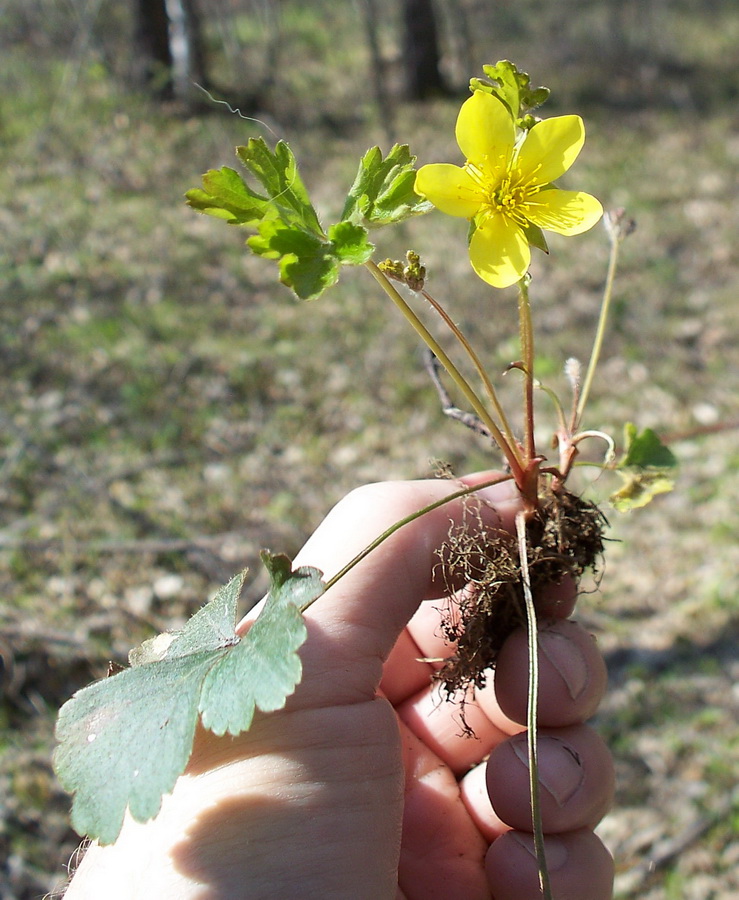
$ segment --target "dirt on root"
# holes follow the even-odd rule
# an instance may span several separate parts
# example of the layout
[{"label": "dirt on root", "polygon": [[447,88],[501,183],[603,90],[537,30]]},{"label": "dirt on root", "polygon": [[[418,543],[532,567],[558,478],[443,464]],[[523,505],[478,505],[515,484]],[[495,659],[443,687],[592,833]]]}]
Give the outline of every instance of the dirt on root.
[{"label": "dirt on root", "polygon": [[[470,687],[482,687],[503,643],[513,630],[526,622],[522,567],[516,537],[501,529],[470,529],[463,523],[451,531],[442,552],[451,580],[465,582],[465,588],[456,594],[458,604],[445,610],[441,626],[444,637],[456,645],[456,651],[435,674],[447,695],[462,695]],[[577,579],[587,570],[595,570],[603,553],[606,518],[597,506],[564,489],[554,490],[548,488],[540,495],[538,509],[527,524],[527,552],[530,583],[535,605],[539,590],[543,585],[558,584],[567,574]]]}]

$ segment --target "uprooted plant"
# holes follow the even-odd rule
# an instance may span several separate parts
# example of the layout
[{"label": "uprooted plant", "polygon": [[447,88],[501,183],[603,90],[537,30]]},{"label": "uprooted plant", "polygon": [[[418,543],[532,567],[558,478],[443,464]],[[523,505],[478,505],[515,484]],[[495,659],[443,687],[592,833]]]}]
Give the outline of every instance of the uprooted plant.
[{"label": "uprooted plant", "polygon": [[[237,148],[237,157],[260,186],[260,193],[230,166],[205,173],[202,187],[187,192],[191,208],[252,231],[246,242],[252,253],[277,262],[281,281],[303,300],[315,300],[338,280],[342,266],[364,266],[426,345],[445,412],[488,437],[504,457],[505,473],[494,480],[513,480],[523,500],[514,535],[478,529],[450,531],[444,558],[467,585],[443,627],[455,650],[437,674],[452,699],[483,683],[505,638],[518,624],[527,623],[530,645],[529,745],[532,800],[536,817],[536,596],[538,587],[595,568],[603,551],[605,517],[596,505],[570,492],[566,485],[585,440],[604,441],[605,455],[600,467],[618,472],[624,483],[610,498],[617,509],[637,508],[672,486],[673,456],[652,431],[627,425],[625,447],[617,460],[613,438],[584,426],[585,411],[605,332],[619,247],[633,226],[622,211],[604,214],[600,202],[588,193],[558,188],[554,183],[570,169],[584,144],[584,122],[575,114],[542,119],[533,114],[550,94],[546,88],[532,88],[527,75],[507,61],[484,67],[485,79],[471,79],[471,93],[456,118],[456,138],[465,163],[424,165],[417,172],[408,145],[396,145],[385,155],[375,146],[362,159],[339,221],[325,229],[311,202],[290,148],[280,140],[272,150],[261,137]],[[265,712],[281,708],[302,677],[298,651],[307,634],[301,613],[359,560],[425,509],[391,527],[327,584],[313,568],[293,571],[286,557],[263,555],[273,584],[263,612],[245,636],[236,633],[236,606],[244,575],[237,576],[176,635],[148,642],[130,655],[130,667],[77,693],[60,711],[55,764],[62,784],[74,795],[72,822],[79,831],[108,844],[117,838],[126,808],[139,822],[153,817],[187,763],[197,722],[219,735],[248,730],[256,707]],[[508,366],[521,380],[521,434],[516,434],[478,352],[454,322],[453,313],[430,293],[420,255],[410,249],[403,260],[374,261],[370,232],[433,210],[468,220],[469,259],[480,280],[495,290],[517,286],[520,356]],[[535,376],[535,329],[529,293],[531,247],[548,252],[544,231],[576,236],[592,228],[603,216],[611,247],[599,322],[587,366],[572,358],[564,364],[572,396],[564,403]],[[536,444],[534,397],[540,389],[552,399],[558,422],[553,438],[553,461]],[[473,385],[423,322],[423,308],[429,307],[451,333],[478,386]],[[540,826],[535,835],[544,895],[549,893]],[[453,404],[441,377],[449,380],[464,409]],[[478,491],[480,484],[453,492],[443,502]],[[134,745],[126,738],[132,729],[140,736]]]}]

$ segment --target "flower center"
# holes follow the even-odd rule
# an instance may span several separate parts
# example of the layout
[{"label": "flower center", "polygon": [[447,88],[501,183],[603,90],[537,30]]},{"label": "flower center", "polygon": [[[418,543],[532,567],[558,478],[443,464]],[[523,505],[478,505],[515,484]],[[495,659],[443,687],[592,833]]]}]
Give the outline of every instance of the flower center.
[{"label": "flower center", "polygon": [[486,172],[484,168],[468,161],[465,167],[475,180],[483,198],[482,211],[487,214],[502,214],[521,226],[527,223],[525,212],[527,205],[541,188],[536,182],[524,181],[516,168],[506,167],[502,172],[493,170]]}]

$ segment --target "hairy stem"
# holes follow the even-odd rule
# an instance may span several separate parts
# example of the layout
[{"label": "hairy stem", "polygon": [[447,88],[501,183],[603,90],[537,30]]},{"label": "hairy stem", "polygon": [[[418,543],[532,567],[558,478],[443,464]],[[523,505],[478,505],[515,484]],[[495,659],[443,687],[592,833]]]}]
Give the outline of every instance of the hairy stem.
[{"label": "hairy stem", "polygon": [[441,305],[425,289],[421,291],[423,297],[428,301],[463,347],[482,382],[489,400],[493,407],[501,423],[503,432],[507,439],[512,450],[516,455],[523,468],[523,460],[516,444],[514,435],[493,385],[484,366],[468,340]]},{"label": "hairy stem", "polygon": [[610,255],[600,314],[590,358],[577,405],[574,419],[571,429],[571,433],[576,432],[580,425],[588,399],[603,344],[612,296],[621,239],[621,235],[614,231],[611,235],[610,242]]},{"label": "hairy stem", "polygon": [[526,460],[529,464],[536,456],[534,425],[534,336],[527,280],[524,276],[518,284],[519,292],[518,302],[519,320],[519,334],[524,372],[524,451]]},{"label": "hairy stem", "polygon": [[375,263],[370,260],[365,265],[379,284],[424,342],[432,351],[460,390],[474,411],[486,426],[503,453],[515,480],[521,486],[524,482],[524,471],[514,450],[475,392],[436,340],[402,296]]},{"label": "hairy stem", "polygon": [[333,586],[360,562],[392,535],[401,528],[428,513],[452,501],[503,482],[511,480],[511,475],[502,474],[472,486],[466,486],[428,505],[396,522],[382,533],[342,568],[339,572],[326,582],[324,592]]}]

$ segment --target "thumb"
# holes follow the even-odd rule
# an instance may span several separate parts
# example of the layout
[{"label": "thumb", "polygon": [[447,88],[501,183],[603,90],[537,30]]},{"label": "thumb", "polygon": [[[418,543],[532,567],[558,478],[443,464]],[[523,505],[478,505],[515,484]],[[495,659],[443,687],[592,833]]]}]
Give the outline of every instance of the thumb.
[{"label": "thumb", "polygon": [[[465,524],[473,531],[485,526],[513,530],[515,515],[521,506],[515,485],[509,480],[485,487],[471,495],[479,500],[475,515],[469,515],[470,497],[451,499],[401,527],[336,583],[306,613],[309,636],[301,652],[304,672],[300,693],[308,703],[352,702],[373,697],[381,676],[382,665],[405,625],[423,600],[444,596],[447,583],[440,553],[451,528]],[[297,556],[294,565],[317,566],[329,580],[379,535],[409,515],[457,493],[464,485],[485,484],[504,476],[490,471],[453,482],[438,480],[375,483],[354,490],[337,504]]]}]

